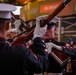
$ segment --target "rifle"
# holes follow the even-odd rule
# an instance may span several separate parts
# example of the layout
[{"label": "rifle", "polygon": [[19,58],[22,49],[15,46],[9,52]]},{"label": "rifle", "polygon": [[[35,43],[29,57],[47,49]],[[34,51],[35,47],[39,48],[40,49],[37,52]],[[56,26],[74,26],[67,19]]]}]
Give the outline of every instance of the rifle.
[{"label": "rifle", "polygon": [[[47,16],[46,21],[42,21],[40,25],[42,27],[43,27],[56,16],[59,12],[65,8],[65,6],[72,0],[64,0],[64,1],[60,3],[58,7]],[[28,41],[32,38],[35,26],[26,34],[27,35],[21,36],[19,37],[14,40],[11,44],[12,45],[23,42],[24,41],[28,42],[26,41]]]}]

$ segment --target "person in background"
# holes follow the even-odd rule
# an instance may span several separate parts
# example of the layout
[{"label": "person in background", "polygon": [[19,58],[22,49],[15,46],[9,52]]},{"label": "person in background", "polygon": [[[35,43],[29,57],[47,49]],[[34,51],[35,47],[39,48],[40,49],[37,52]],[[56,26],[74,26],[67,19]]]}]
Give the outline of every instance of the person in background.
[{"label": "person in background", "polygon": [[[60,50],[61,48],[62,50],[62,48],[58,46],[63,46],[70,45],[68,43],[64,42],[60,42],[56,40],[55,41],[55,36],[56,28],[58,20],[58,17],[54,17],[56,18],[52,18],[54,19],[52,20],[48,23],[47,24],[47,30],[45,34],[44,34],[42,38],[45,40],[46,46],[48,50],[49,66],[48,69],[47,73],[48,71],[48,75],[63,75],[63,72],[66,66],[63,66],[63,67],[58,64],[55,60],[56,59],[53,59],[50,55],[50,51],[51,53],[52,48],[56,48]],[[50,47],[49,45],[50,43]]]},{"label": "person in background", "polygon": [[[69,56],[70,57],[72,58],[70,59],[75,61],[71,64],[73,64],[72,68],[73,70],[72,71],[72,75],[76,75],[76,71],[75,73],[76,67],[75,68],[76,64],[76,60],[75,62],[76,58],[76,48],[73,47],[74,43],[75,45],[75,41],[74,41],[70,38],[69,37],[68,42],[59,42],[55,40],[54,36],[56,29],[56,23],[55,22],[53,23],[54,22],[49,22],[48,25],[47,30],[43,37],[44,41],[45,40],[48,50],[47,49],[48,53],[50,53],[52,48],[56,48],[58,50],[63,52],[63,54],[65,54]],[[49,63],[50,61],[49,65],[50,65],[48,69],[48,73],[49,71],[48,75],[62,75],[63,74],[63,70],[66,68],[66,64],[64,67],[59,66],[53,58],[49,55],[49,60],[50,58]],[[52,61],[53,61],[53,62],[52,63]],[[54,67],[54,68],[53,69],[53,67]],[[56,68],[55,69],[55,67],[56,67]]]},{"label": "person in background", "polygon": [[[67,75],[76,75],[76,48],[72,47],[68,47],[62,46],[61,48],[63,49],[57,49],[57,50],[62,52],[64,54],[69,55],[67,56],[71,57],[71,61],[70,65],[71,69],[71,73],[70,74],[68,73]],[[60,46],[59,45],[59,47],[60,47]]]},{"label": "person in background", "polygon": [[76,40],[75,42],[72,38],[68,38],[68,41],[67,42],[71,45],[69,46],[74,47],[75,44],[76,46]]},{"label": "person in background", "polygon": [[52,42],[57,45],[64,46],[69,46],[71,45],[67,42],[60,42],[55,39],[55,35],[57,27],[57,22],[54,21],[53,23],[52,21],[47,24],[48,25],[46,33],[44,34],[42,38],[45,38],[43,39],[47,42],[51,41],[49,42]]},{"label": "person in background", "polygon": [[[1,68],[0,73],[0,75],[29,75],[29,73],[30,71],[36,73],[41,73],[45,71],[47,69],[48,65],[48,56],[45,50],[46,49],[45,44],[40,37],[38,38],[36,37],[33,39],[34,41],[33,45],[36,45],[37,49],[35,49],[41,53],[39,54],[36,53],[35,55],[34,52],[30,49],[26,48],[23,44],[17,44],[17,43],[12,46],[7,43],[6,37],[7,31],[9,28],[9,24],[7,24],[8,20],[10,23],[11,13],[11,12],[16,10],[16,7],[13,5],[2,3],[0,3],[0,70]],[[39,36],[43,35],[43,32],[42,34],[39,30],[38,33],[40,34]],[[45,30],[46,30],[46,26],[42,28],[44,29]],[[37,41],[39,42],[36,42]]]},{"label": "person in background", "polygon": [[[41,21],[45,20],[46,17],[45,15],[43,15],[36,18],[36,27],[34,31],[34,35],[33,38],[38,37],[39,38],[39,37],[42,37],[42,38],[45,43],[49,42],[54,41],[54,34],[55,34],[55,30],[56,30],[55,25],[57,24],[53,22],[52,21],[54,21],[54,20],[59,20],[57,18],[55,18],[50,22],[47,25],[47,30],[44,30],[44,29],[39,27],[41,22]],[[54,61],[54,59],[52,59],[52,57],[50,56],[50,53],[51,51],[50,50],[51,50],[51,48],[54,46],[52,44],[50,45],[50,50],[48,49],[49,47],[47,48],[47,46],[46,47],[47,49],[46,49],[48,53],[48,57],[49,57],[48,59],[49,59],[48,73],[49,72],[49,75],[62,75],[62,72],[63,70],[62,67],[60,65],[58,65],[58,63],[56,61]],[[34,50],[37,49],[36,45],[33,46],[31,44],[30,48],[33,50],[34,53],[37,53],[40,54],[40,52],[38,50]],[[52,42],[57,44],[59,44],[59,45],[62,44],[62,45],[66,45],[66,43],[61,43],[61,42],[60,43],[56,41],[56,42]],[[34,75],[43,75],[43,73],[34,73]],[[39,34],[39,30],[41,33],[44,33],[43,37],[41,34]],[[41,36],[38,35],[41,35]],[[34,41],[33,41],[34,44]],[[46,72],[47,70],[45,71]],[[39,22],[40,22],[40,23]],[[45,32],[45,33],[44,32]],[[38,42],[38,41],[37,41]],[[57,43],[56,42],[57,42]]]},{"label": "person in background", "polygon": [[70,68],[71,69],[66,68],[71,71],[69,72],[71,73],[67,73],[67,75],[76,75],[76,47],[73,46],[76,44],[76,41],[72,41],[74,40],[72,38],[68,38],[68,43],[71,45],[68,47],[63,47],[63,49],[59,51],[63,51],[62,52],[70,57],[71,57],[71,61],[69,62]]}]

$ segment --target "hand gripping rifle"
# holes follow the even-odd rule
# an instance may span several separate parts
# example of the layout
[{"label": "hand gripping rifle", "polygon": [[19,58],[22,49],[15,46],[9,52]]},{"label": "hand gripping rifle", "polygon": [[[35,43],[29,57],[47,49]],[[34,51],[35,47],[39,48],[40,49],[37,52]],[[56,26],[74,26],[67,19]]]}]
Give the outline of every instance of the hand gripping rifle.
[{"label": "hand gripping rifle", "polygon": [[[40,26],[43,27],[44,26],[50,21],[61,11],[65,8],[65,6],[72,0],[64,0],[63,3],[62,1],[60,5],[59,3],[59,6],[47,16],[46,21],[42,21]],[[17,44],[18,42],[18,44],[22,42],[22,41],[26,41],[26,42],[30,40],[32,38],[35,26],[26,34],[27,35],[21,36],[19,37],[14,40],[11,45]]]}]

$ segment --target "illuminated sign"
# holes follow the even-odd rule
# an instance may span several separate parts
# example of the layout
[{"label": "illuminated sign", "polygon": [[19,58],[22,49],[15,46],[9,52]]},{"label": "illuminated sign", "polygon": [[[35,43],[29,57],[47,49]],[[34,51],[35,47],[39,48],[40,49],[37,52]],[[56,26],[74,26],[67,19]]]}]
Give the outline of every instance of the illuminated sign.
[{"label": "illuminated sign", "polygon": [[61,2],[57,2],[55,3],[45,4],[40,6],[40,13],[44,13],[53,11],[60,3]]}]

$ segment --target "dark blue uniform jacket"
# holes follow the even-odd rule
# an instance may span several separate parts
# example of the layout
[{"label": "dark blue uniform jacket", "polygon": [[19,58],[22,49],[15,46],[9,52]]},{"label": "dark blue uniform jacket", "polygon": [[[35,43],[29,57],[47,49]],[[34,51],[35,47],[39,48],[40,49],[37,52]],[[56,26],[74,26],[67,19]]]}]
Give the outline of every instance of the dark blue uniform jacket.
[{"label": "dark blue uniform jacket", "polygon": [[[47,63],[48,65],[48,55],[44,52],[45,48],[46,47],[41,46],[39,46],[43,48],[42,49],[38,48],[40,49],[36,49],[38,50],[42,53],[40,54],[34,54],[31,49],[27,49],[24,45],[20,44],[16,44],[15,46],[10,46],[6,41],[4,38],[0,38],[0,75],[28,75],[28,72],[31,71],[35,73],[40,73],[46,70],[48,66]],[[44,43],[42,42],[37,42],[42,45],[43,44],[44,46]],[[39,39],[38,41],[40,41]]]},{"label": "dark blue uniform jacket", "polygon": [[[49,66],[47,72],[52,73],[59,73],[63,72],[63,71],[65,67],[65,66],[66,65],[62,66],[49,54],[48,56],[49,60]],[[52,42],[57,45],[65,46],[66,43],[64,42],[59,42],[54,39],[48,40],[48,39],[44,41],[46,42]]]}]

